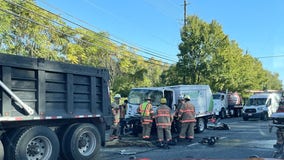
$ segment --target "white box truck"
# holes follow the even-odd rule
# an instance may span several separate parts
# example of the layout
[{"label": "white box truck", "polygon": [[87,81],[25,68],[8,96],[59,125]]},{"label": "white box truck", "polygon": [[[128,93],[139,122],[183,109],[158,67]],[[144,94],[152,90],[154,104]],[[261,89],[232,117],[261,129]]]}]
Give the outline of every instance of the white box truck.
[{"label": "white box truck", "polygon": [[213,93],[213,94],[214,109],[213,110],[216,116],[220,117],[222,119],[227,117],[228,116],[233,117],[231,116],[240,117],[241,115],[243,106],[242,103],[242,97],[236,92],[231,92],[225,91],[227,92],[219,92]]},{"label": "white box truck", "polygon": [[243,113],[242,114],[243,120],[247,121],[250,118],[259,118],[263,120],[268,120],[271,116],[273,112],[274,114],[277,110],[279,106],[280,99],[280,95],[276,93],[258,93],[249,97],[249,98],[243,109]]},{"label": "white box truck", "polygon": [[[142,102],[148,97],[151,97],[154,112],[160,104],[160,99],[164,96],[167,100],[167,105],[171,108],[173,113],[175,112],[178,101],[179,96],[189,95],[191,98],[191,103],[195,106],[197,123],[196,124],[196,132],[203,132],[207,126],[208,118],[213,116],[213,102],[212,93],[209,85],[177,85],[175,86],[154,87],[140,88],[133,88],[130,92],[128,98],[129,104],[128,108],[126,112],[126,119],[128,123],[132,128],[133,133],[135,134],[141,130],[140,121],[140,116],[137,112],[137,109]],[[175,125],[171,128],[176,127]]]}]

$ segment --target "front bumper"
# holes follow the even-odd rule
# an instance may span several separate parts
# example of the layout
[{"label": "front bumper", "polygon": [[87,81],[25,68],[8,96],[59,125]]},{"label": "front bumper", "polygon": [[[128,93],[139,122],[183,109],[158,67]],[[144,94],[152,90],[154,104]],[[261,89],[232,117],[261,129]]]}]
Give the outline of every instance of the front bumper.
[{"label": "front bumper", "polygon": [[260,118],[266,113],[264,112],[260,112],[256,113],[242,113],[243,115],[243,117],[248,118]]}]

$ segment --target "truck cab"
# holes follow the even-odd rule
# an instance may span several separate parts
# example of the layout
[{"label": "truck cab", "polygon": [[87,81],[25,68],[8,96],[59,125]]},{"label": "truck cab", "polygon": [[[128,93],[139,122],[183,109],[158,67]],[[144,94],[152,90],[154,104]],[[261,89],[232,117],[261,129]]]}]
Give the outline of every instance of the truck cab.
[{"label": "truck cab", "polygon": [[218,92],[213,94],[214,110],[213,108],[214,114],[223,119],[224,118],[226,117],[228,109],[227,110],[228,106],[228,101],[227,94],[225,93]]},{"label": "truck cab", "polygon": [[274,93],[261,93],[253,95],[248,99],[248,100],[243,109],[243,115],[242,113],[243,119],[243,120],[247,121],[250,118],[259,118],[262,120],[268,120],[271,116],[273,112],[274,114],[277,110],[279,106],[280,96]]}]

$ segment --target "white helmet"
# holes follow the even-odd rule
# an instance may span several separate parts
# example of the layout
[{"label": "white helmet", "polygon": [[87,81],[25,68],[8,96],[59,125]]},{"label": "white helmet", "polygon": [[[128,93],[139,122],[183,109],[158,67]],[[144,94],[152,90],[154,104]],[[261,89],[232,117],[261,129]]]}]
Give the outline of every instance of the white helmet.
[{"label": "white helmet", "polygon": [[190,100],[190,96],[188,95],[187,94],[184,98],[184,99],[189,100]]},{"label": "white helmet", "polygon": [[113,97],[116,99],[120,99],[121,97],[121,95],[119,94],[117,94]]}]

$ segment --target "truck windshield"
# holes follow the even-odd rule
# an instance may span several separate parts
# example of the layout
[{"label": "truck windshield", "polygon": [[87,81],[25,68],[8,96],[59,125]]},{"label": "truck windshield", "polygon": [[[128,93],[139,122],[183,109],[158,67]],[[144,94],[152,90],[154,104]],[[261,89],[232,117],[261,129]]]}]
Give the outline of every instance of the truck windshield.
[{"label": "truck windshield", "polygon": [[248,106],[253,105],[265,105],[266,103],[267,98],[253,98],[249,99],[249,101],[247,103]]},{"label": "truck windshield", "polygon": [[128,99],[129,103],[132,104],[139,104],[143,103],[146,98],[149,97],[151,98],[152,104],[152,105],[156,106],[160,104],[160,100],[163,96],[163,95],[162,91],[153,90],[147,89],[132,89],[129,94]]},{"label": "truck windshield", "polygon": [[213,99],[221,99],[221,95],[219,94],[213,94]]}]

